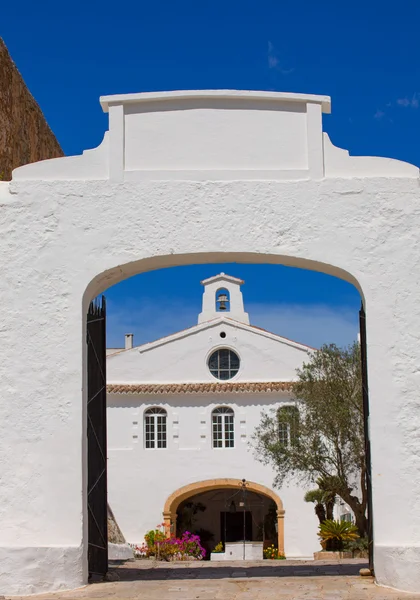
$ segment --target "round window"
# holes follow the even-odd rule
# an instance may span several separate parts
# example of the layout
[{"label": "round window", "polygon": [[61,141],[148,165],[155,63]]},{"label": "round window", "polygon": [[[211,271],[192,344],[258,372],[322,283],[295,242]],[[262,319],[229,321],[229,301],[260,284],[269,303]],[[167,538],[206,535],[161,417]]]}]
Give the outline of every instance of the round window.
[{"label": "round window", "polygon": [[208,365],[211,373],[214,377],[220,380],[228,380],[234,377],[238,373],[240,365],[240,360],[238,355],[230,349],[219,349],[212,353],[209,359]]}]

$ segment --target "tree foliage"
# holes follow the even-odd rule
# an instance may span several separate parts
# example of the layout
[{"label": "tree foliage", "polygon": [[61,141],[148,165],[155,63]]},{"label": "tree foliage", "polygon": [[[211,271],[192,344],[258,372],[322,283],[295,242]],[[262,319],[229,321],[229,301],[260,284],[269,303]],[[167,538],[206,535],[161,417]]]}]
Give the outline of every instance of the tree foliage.
[{"label": "tree foliage", "polygon": [[[297,380],[293,387],[294,404],[298,410],[281,410],[265,412],[254,436],[256,456],[262,462],[273,466],[276,474],[274,484],[279,488],[288,480],[292,479],[307,485],[322,479],[322,489],[342,498],[353,510],[360,535],[364,535],[367,527],[366,516],[367,501],[362,390],[360,348],[357,343],[342,350],[335,345],[325,345],[311,355],[310,360],[297,371]],[[284,443],[284,428],[286,424],[289,432],[289,443]]]}]

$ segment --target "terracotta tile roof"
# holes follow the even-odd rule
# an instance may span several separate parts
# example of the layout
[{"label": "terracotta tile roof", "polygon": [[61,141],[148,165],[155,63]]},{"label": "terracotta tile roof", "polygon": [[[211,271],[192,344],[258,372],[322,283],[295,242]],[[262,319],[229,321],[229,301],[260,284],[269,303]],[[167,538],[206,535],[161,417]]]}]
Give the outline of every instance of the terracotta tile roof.
[{"label": "terracotta tile roof", "polygon": [[118,394],[190,394],[210,393],[214,394],[229,393],[271,393],[283,391],[290,391],[292,387],[292,382],[236,382],[212,383],[185,383],[163,384],[107,384],[107,393]]}]

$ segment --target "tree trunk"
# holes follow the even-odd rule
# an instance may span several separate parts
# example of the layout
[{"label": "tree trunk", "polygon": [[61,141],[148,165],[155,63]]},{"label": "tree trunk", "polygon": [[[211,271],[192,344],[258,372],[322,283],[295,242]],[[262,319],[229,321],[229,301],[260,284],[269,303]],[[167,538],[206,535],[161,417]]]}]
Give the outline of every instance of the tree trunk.
[{"label": "tree trunk", "polygon": [[326,514],[324,506],[322,503],[317,503],[314,509],[319,521],[321,525],[326,519]]},{"label": "tree trunk", "polygon": [[353,512],[355,517],[356,525],[358,528],[360,537],[363,537],[367,535],[368,528],[368,524],[366,514],[366,505],[360,502],[357,497],[353,496],[350,494],[343,494],[339,496],[349,505]]},{"label": "tree trunk", "polygon": [[357,511],[353,509],[353,510],[355,517],[356,525],[358,528],[360,537],[363,537],[367,535],[368,527],[368,521],[366,516],[363,512],[359,511]]},{"label": "tree trunk", "polygon": [[333,520],[334,518],[334,513],[335,499],[335,495],[332,499],[326,502],[326,518],[330,520]]}]

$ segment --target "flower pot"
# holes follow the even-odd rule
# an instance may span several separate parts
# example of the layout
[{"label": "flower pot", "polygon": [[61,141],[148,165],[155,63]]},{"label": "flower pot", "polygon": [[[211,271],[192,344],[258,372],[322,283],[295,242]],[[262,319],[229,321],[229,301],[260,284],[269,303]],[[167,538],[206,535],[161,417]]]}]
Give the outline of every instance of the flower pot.
[{"label": "flower pot", "polygon": [[210,555],[210,560],[220,562],[225,560],[225,553],[218,553],[212,552]]},{"label": "flower pot", "polygon": [[332,561],[345,559],[352,558],[353,556],[352,552],[342,551],[328,551],[322,550],[314,553],[314,560],[321,560]]}]

